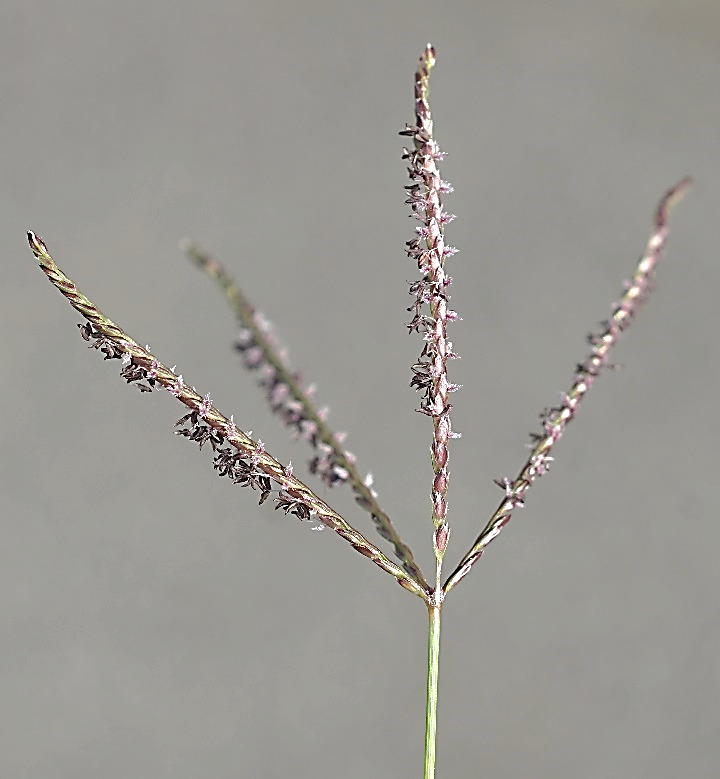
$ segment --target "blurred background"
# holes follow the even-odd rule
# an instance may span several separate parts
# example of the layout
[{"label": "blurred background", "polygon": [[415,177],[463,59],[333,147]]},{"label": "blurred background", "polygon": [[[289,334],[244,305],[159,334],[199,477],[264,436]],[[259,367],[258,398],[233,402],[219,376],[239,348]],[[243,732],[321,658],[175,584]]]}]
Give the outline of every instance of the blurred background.
[{"label": "blurred background", "polygon": [[[7,2],[0,13],[2,322],[3,449],[0,566],[0,774],[9,777],[418,777],[422,771],[426,634],[424,606],[330,532],[317,534],[214,475],[210,454],[171,434],[182,408],[165,393],[140,395],[78,337],[75,314],[39,271],[24,239],[27,228],[42,236],[60,266],[99,307],[257,437],[302,476],[309,451],[290,441],[232,350],[235,322],[215,288],[178,252],[179,239],[190,236],[226,263],[275,328],[361,464],[373,473],[380,499],[429,575],[431,568],[429,421],[413,411],[420,399],[407,386],[422,343],[406,334],[407,284],[418,272],[403,252],[415,224],[406,217],[402,127],[413,120],[412,71],[428,39],[438,51],[430,92],[437,137],[448,154],[441,173],[456,186],[445,206],[459,216],[446,233],[461,252],[449,262],[454,306],[463,318],[450,333],[462,360],[452,364],[455,428],[464,435],[451,449],[449,574],[502,498],[492,479],[517,474],[541,409],[556,402],[587,351],[585,336],[608,314],[648,237],[653,209],[664,190],[689,173],[696,187],[676,211],[656,291],[613,358],[625,369],[603,375],[555,452],[554,466],[488,553],[445,603],[441,662],[438,777],[713,777],[720,759],[720,636],[717,502],[714,487],[718,433],[718,289],[720,6],[709,0],[447,2],[66,2]],[[377,537],[346,491],[334,491],[329,501],[373,541]]]}]

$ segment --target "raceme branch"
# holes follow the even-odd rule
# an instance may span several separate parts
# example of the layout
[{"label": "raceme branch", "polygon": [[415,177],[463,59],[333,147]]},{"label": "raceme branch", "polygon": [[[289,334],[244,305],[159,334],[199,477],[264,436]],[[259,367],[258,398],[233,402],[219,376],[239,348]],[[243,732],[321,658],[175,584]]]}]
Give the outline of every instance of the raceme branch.
[{"label": "raceme branch", "polygon": [[379,534],[392,543],[397,558],[406,572],[426,589],[430,589],[410,549],[402,540],[389,517],[380,506],[369,474],[363,478],[358,471],[355,456],[343,447],[345,434],[334,432],[327,423],[327,410],[317,408],[313,400],[313,387],[304,388],[301,376],[290,367],[285,350],[280,347],[270,324],[249,300],[225,268],[217,259],[190,242],[184,241],[181,247],[190,259],[210,277],[214,280],[225,296],[241,327],[236,346],[247,369],[259,373],[258,383],[262,386],[271,409],[292,429],[294,437],[304,439],[317,452],[309,464],[311,472],[319,476],[328,487],[347,483],[355,494],[357,503],[370,514]]},{"label": "raceme branch", "polygon": [[654,271],[663,251],[668,233],[668,218],[670,210],[684,195],[690,187],[691,179],[685,178],[669,190],[659,203],[655,215],[653,233],[631,279],[625,285],[625,290],[620,300],[615,306],[609,319],[601,324],[601,331],[587,336],[592,349],[584,362],[578,364],[570,390],[563,396],[560,404],[543,413],[543,430],[531,437],[532,452],[515,480],[505,478],[496,482],[505,491],[505,497],[471,548],[442,587],[446,593],[464,578],[483,553],[488,545],[509,521],[515,508],[523,507],[525,494],[535,479],[546,472],[552,459],[550,452],[565,430],[566,426],[574,417],[580,404],[602,369],[607,365],[610,352],[632,320],[638,309],[651,290]]}]

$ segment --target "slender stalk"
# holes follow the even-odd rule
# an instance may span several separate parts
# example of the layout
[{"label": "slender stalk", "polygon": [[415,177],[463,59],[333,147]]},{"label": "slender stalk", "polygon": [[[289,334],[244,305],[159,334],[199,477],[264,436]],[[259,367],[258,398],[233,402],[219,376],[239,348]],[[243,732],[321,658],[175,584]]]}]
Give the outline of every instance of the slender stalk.
[{"label": "slender stalk", "polygon": [[428,606],[428,666],[426,712],[425,755],[424,775],[425,779],[434,779],[435,773],[436,740],[437,726],[437,703],[438,691],[441,614],[442,604]]}]

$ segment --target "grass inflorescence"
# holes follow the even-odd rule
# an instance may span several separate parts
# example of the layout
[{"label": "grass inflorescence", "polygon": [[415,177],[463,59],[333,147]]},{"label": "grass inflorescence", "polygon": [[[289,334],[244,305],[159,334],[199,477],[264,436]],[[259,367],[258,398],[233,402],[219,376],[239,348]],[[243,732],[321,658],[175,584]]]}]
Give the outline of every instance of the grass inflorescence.
[{"label": "grass inflorescence", "polygon": [[500,504],[443,583],[442,568],[450,536],[447,503],[449,480],[449,442],[459,435],[452,430],[450,396],[460,387],[449,380],[447,363],[455,358],[447,327],[459,316],[449,305],[451,280],[444,265],[457,251],[446,242],[445,228],[455,217],[444,209],[443,198],[453,187],[441,178],[439,165],[444,156],[435,138],[429,102],[429,77],[436,60],[434,48],[428,44],[419,61],[414,80],[415,121],[400,132],[410,143],[403,151],[410,179],[405,199],[418,223],[405,251],[421,275],[412,282],[409,331],[422,337],[420,356],[412,366],[410,386],[420,393],[419,413],[429,418],[432,425],[430,449],[433,474],[430,485],[434,575],[426,577],[389,516],[382,508],[369,475],[362,475],[354,455],[345,448],[345,436],[330,428],[326,409],[317,407],[313,391],[292,368],[269,323],[244,294],[221,263],[194,243],[185,242],[183,248],[190,259],[219,285],[241,328],[235,346],[245,367],[256,375],[272,410],[290,430],[293,437],[305,441],[312,451],[308,470],[326,487],[349,487],[359,508],[369,514],[376,531],[392,548],[386,554],[295,475],[291,464],[283,465],[267,451],[263,442],[255,439],[215,407],[209,394],[203,395],[105,316],[58,267],[42,239],[28,231],[29,245],[49,280],[85,319],[79,326],[82,338],[106,360],[120,360],[122,378],[145,394],[164,389],[188,410],[175,424],[175,433],[210,451],[216,473],[254,491],[260,503],[272,503],[276,509],[316,528],[329,528],[427,605],[429,621],[424,777],[434,777],[441,614],[444,599],[469,573],[518,508],[524,505],[529,487],[551,467],[553,449],[602,370],[608,366],[611,351],[652,289],[653,276],[667,239],[669,210],[689,188],[690,179],[683,179],[662,197],[655,213],[650,239],[610,316],[588,337],[589,353],[577,364],[570,387],[558,403],[541,414],[542,428],[531,437],[531,452],[515,477],[495,480],[504,493]]}]

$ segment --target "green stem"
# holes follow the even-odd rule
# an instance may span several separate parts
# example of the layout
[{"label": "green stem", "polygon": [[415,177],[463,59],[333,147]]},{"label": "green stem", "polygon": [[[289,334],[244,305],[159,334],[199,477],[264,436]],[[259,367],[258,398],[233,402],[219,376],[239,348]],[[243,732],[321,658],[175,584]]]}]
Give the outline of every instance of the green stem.
[{"label": "green stem", "polygon": [[425,745],[425,764],[424,775],[425,779],[435,779],[435,757],[436,747],[437,713],[438,680],[441,618],[441,605],[428,604],[428,666]]}]

